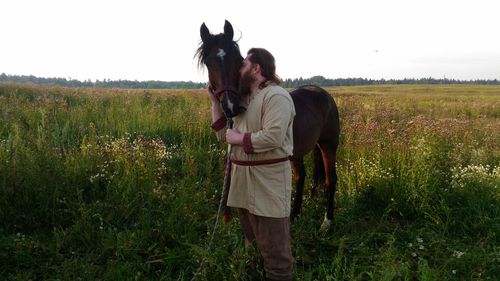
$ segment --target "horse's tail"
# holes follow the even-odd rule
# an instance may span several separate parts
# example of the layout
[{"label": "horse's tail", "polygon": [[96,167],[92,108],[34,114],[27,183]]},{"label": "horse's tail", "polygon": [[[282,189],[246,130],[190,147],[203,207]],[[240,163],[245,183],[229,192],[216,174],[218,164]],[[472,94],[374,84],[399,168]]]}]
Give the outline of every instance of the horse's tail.
[{"label": "horse's tail", "polygon": [[326,179],[324,163],[323,162],[323,158],[320,150],[318,146],[316,145],[313,150],[313,160],[314,164],[313,173],[313,189],[314,189],[319,185],[324,185]]}]

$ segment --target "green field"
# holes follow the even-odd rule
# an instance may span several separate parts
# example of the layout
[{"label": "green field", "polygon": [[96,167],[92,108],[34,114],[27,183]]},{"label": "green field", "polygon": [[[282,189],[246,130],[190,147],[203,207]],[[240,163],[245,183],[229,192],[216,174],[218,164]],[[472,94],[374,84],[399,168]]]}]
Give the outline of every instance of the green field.
[{"label": "green field", "polygon": [[[11,84],[0,84],[0,280],[190,280],[202,261],[206,260],[197,280],[246,280],[246,266],[257,258],[256,253],[246,253],[237,220],[218,227],[213,248],[207,251],[207,244],[215,219],[222,186],[225,146],[217,141],[210,128],[209,102],[204,90],[141,90],[79,89]],[[306,188],[302,214],[292,226],[292,248],[296,261],[296,280],[498,280],[500,273],[500,86],[448,85],[384,85],[382,86],[328,88],[338,103],[341,119],[341,144],[338,154],[338,182],[334,227],[328,234],[319,231],[325,206],[321,191],[314,198]]]}]

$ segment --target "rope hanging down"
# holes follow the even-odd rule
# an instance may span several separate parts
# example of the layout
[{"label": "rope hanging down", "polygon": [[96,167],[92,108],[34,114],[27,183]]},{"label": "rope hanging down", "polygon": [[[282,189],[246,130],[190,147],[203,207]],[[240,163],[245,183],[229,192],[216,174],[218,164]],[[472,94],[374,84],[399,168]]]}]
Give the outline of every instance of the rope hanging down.
[{"label": "rope hanging down", "polygon": [[[230,155],[232,146],[230,143],[226,152],[226,166],[224,176],[224,180],[222,192],[215,221],[207,247],[206,251],[208,252],[211,250],[215,236],[216,229],[217,229],[222,212],[225,207],[227,193],[229,185],[229,179],[231,171],[231,164]],[[193,276],[191,280],[192,281],[196,280],[207,260],[206,255],[201,262],[197,270]],[[233,122],[232,118],[228,117],[227,120],[227,127],[232,130],[233,127]]]}]

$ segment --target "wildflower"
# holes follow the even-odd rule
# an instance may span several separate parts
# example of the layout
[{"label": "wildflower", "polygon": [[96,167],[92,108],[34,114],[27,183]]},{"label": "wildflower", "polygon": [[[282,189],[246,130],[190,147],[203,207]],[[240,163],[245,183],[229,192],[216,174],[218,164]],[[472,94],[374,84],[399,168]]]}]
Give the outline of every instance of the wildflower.
[{"label": "wildflower", "polygon": [[452,270],[452,274],[456,275],[455,274],[458,272],[456,270]]},{"label": "wildflower", "polygon": [[465,187],[468,183],[475,182],[483,183],[488,184],[495,185],[496,189],[495,181],[496,183],[500,177],[500,166],[492,167],[489,165],[481,165],[483,164],[475,165],[472,164],[464,167],[455,167],[451,169],[452,174],[451,179],[452,177],[451,185],[455,188],[461,188]]},{"label": "wildflower", "polygon": [[461,257],[464,253],[465,252],[458,251],[454,251],[453,253],[453,257],[461,258]]},{"label": "wildflower", "polygon": [[419,237],[416,238],[418,239],[416,239],[418,243],[423,243],[423,239]]}]

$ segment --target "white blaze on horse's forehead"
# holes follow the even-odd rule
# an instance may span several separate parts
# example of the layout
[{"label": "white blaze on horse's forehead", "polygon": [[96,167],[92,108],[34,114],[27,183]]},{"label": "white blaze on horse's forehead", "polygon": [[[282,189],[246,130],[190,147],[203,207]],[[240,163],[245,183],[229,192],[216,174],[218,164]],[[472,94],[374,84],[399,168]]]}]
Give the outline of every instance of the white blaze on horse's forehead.
[{"label": "white blaze on horse's forehead", "polygon": [[222,61],[226,55],[226,53],[223,49],[219,48],[218,51],[217,55]]}]

